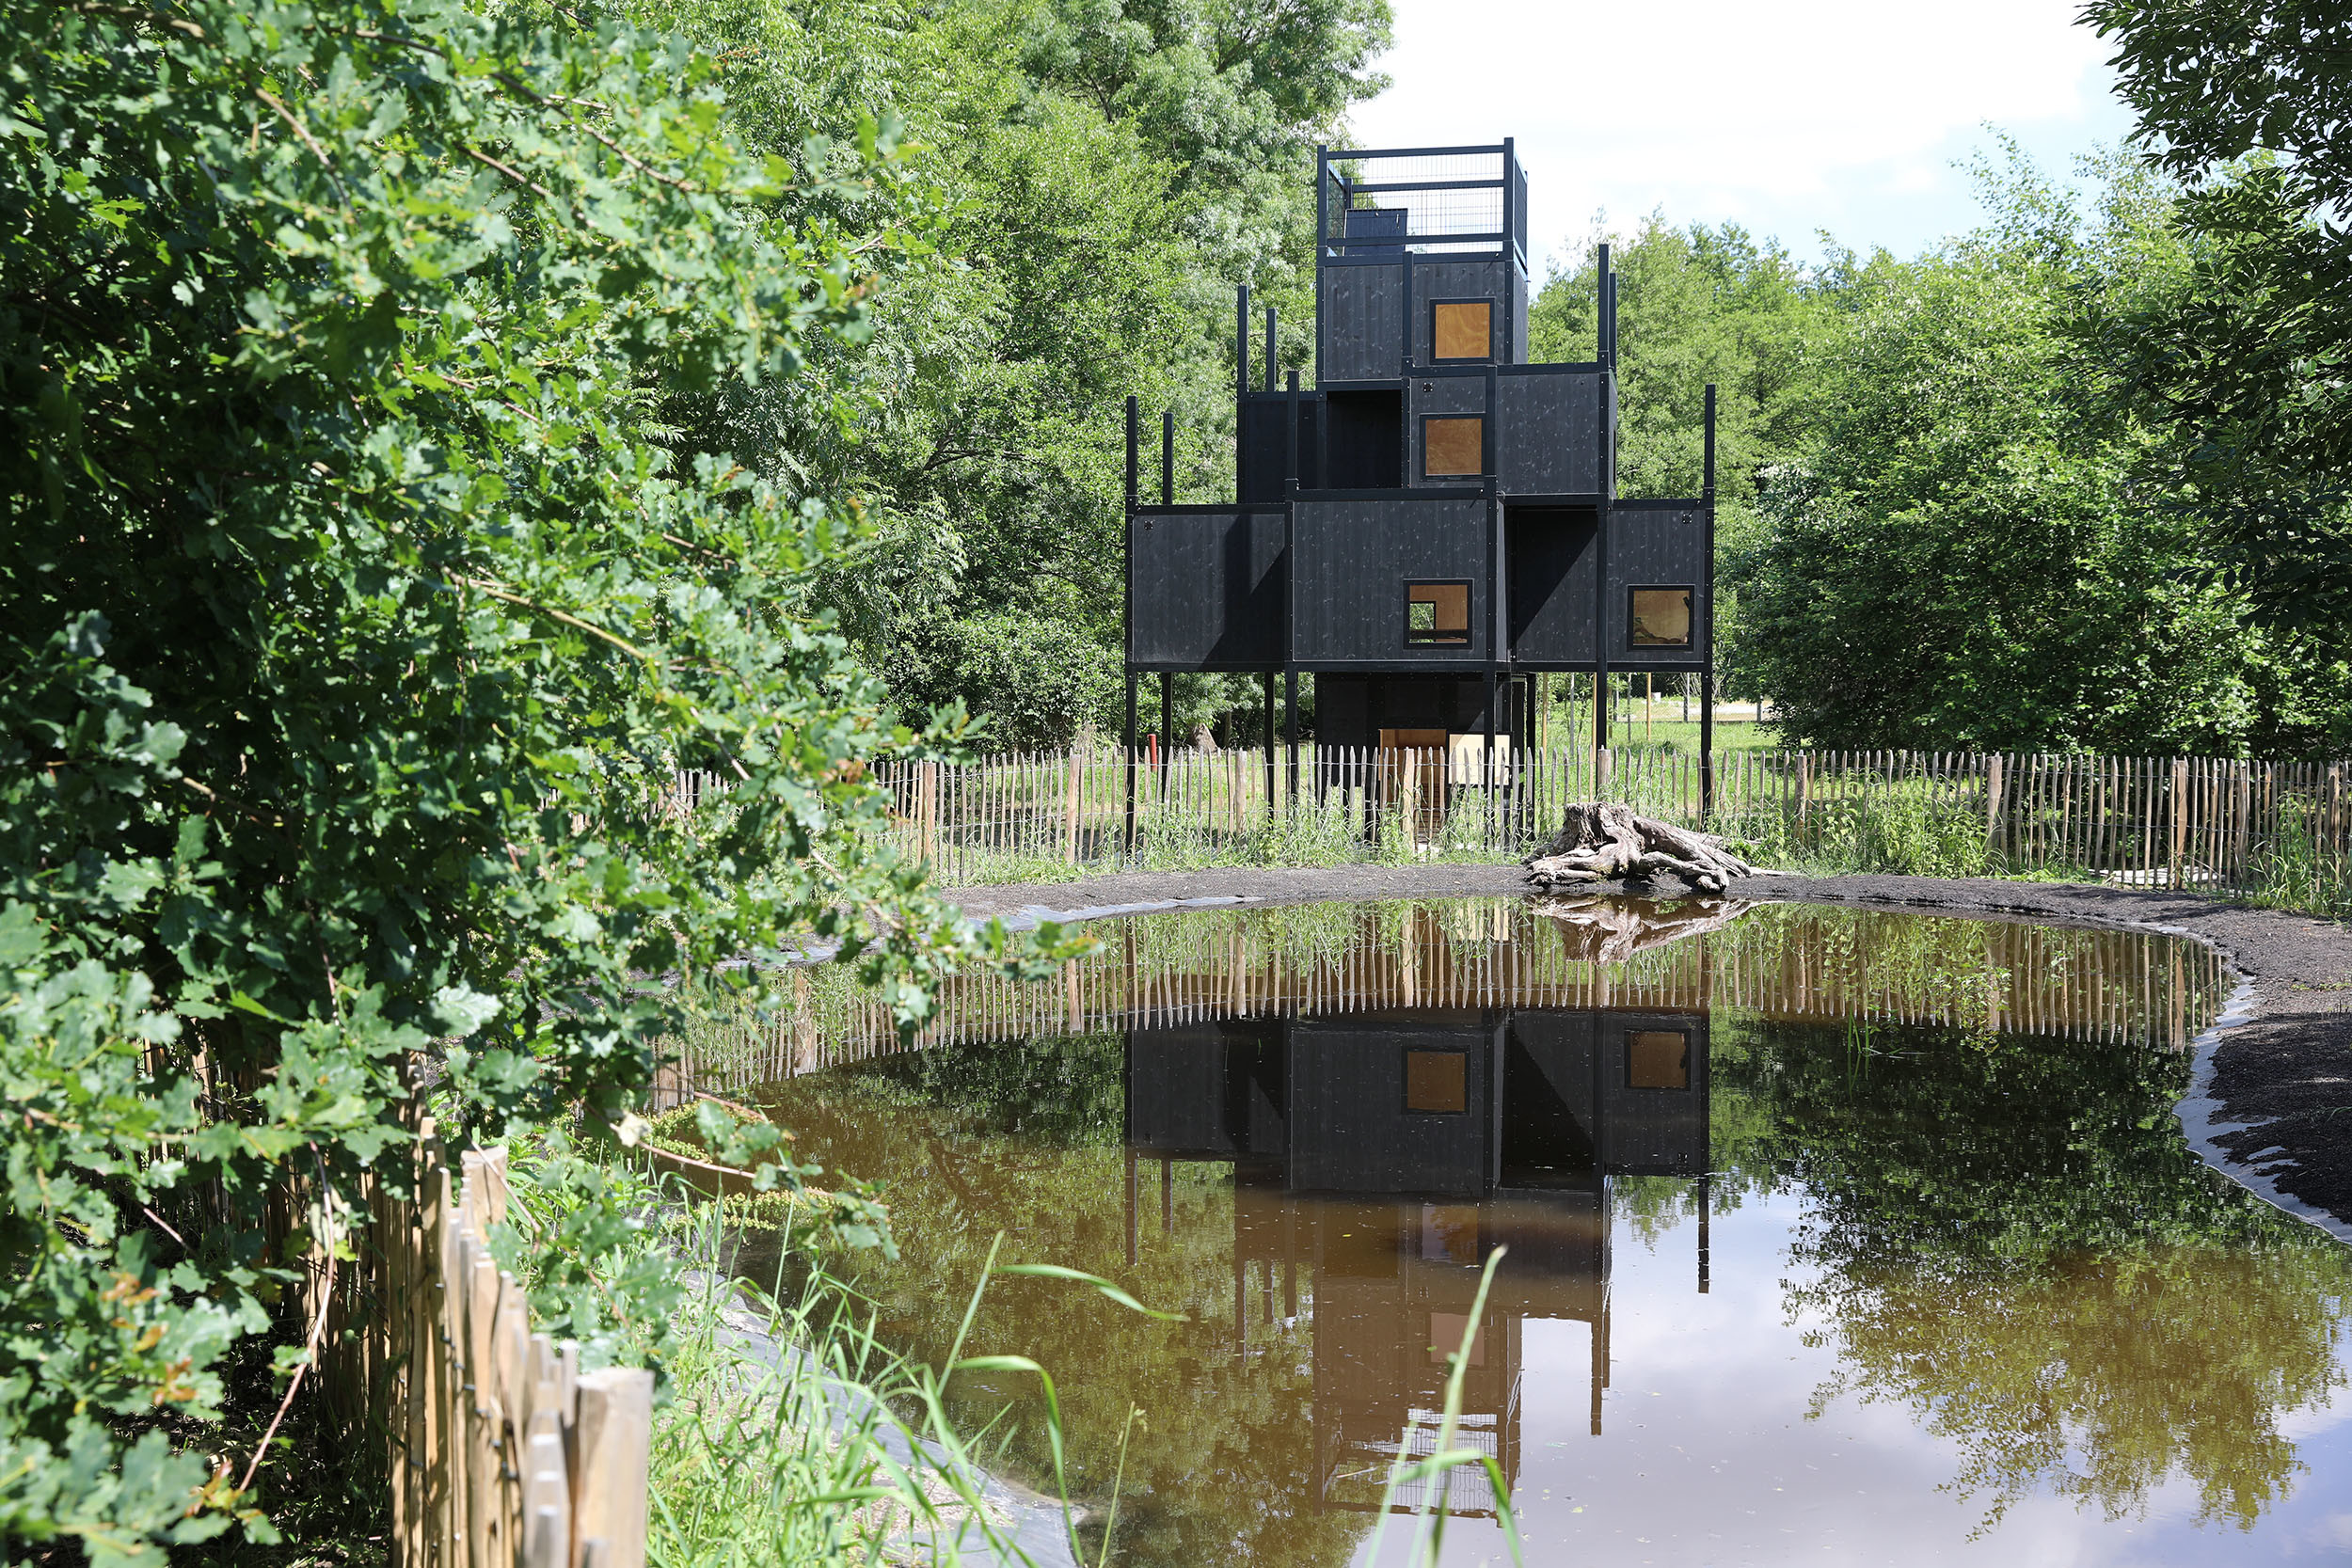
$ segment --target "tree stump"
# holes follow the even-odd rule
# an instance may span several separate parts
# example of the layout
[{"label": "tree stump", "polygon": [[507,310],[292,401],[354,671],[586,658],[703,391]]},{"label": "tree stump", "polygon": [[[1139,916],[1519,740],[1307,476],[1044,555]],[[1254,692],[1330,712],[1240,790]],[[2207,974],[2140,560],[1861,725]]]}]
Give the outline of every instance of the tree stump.
[{"label": "tree stump", "polygon": [[1621,880],[1655,881],[1673,877],[1699,891],[1722,893],[1732,879],[1756,874],[1757,868],[1728,853],[1720,837],[1680,829],[1636,815],[1628,804],[1590,802],[1568,805],[1563,829],[1523,863],[1533,882],[1545,889],[1570,889],[1582,885]]}]

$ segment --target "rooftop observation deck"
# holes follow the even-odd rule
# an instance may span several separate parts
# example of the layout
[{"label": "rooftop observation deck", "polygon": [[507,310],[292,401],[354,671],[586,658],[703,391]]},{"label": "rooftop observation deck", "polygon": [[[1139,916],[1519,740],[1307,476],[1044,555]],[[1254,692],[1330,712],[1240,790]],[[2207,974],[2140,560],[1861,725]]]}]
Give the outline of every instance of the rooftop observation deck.
[{"label": "rooftop observation deck", "polygon": [[1395,262],[1404,253],[1464,260],[1508,260],[1524,268],[1527,261],[1527,180],[1510,139],[1495,145],[1371,150],[1322,149],[1319,153],[1318,188],[1319,256],[1325,264]]}]

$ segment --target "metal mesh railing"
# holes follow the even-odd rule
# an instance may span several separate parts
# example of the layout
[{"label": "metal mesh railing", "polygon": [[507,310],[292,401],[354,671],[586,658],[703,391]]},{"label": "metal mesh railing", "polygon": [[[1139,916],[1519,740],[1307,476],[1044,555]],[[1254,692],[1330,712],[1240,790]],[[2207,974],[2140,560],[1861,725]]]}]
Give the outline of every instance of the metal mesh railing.
[{"label": "metal mesh railing", "polygon": [[[1505,234],[1506,187],[1523,209],[1524,179],[1497,149],[1469,152],[1335,154],[1326,172],[1324,241],[1340,253],[1357,255],[1395,247],[1422,254],[1492,250],[1501,247]],[[1516,235],[1524,235],[1523,213],[1513,214],[1509,229]]]}]

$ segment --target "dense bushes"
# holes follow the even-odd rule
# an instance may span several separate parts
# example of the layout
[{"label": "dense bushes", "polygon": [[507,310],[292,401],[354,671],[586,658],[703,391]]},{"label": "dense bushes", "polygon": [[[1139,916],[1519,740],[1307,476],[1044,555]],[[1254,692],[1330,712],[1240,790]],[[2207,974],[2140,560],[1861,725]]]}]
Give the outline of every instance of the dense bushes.
[{"label": "dense bushes", "polygon": [[[874,290],[933,222],[885,135],[753,158],[729,136],[712,62],[675,40],[524,7],[483,14],[453,0],[191,0],[164,11],[8,0],[0,16],[10,103],[0,132],[0,1087],[10,1115],[0,1250],[0,1534],[76,1539],[100,1561],[267,1523],[219,1433],[224,1356],[260,1338],[284,1376],[308,1354],[293,1287],[365,1168],[396,1146],[405,1063],[434,1046],[448,1132],[483,1137],[565,1108],[618,1118],[648,1078],[675,1003],[642,981],[820,932],[841,938],[910,1018],[924,1008],[923,973],[969,942],[890,857],[863,762],[925,746],[886,721],[884,693],[823,626],[779,617],[855,531],[818,498],[784,496],[645,421],[658,399],[789,384],[814,354],[865,333]],[[680,763],[733,775],[730,810],[683,824],[655,808]]]}]

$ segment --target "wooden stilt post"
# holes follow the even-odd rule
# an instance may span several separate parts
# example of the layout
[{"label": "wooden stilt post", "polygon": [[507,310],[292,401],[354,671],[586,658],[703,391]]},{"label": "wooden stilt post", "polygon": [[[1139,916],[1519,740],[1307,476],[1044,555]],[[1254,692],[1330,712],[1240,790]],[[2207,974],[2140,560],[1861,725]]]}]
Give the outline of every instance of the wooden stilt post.
[{"label": "wooden stilt post", "polygon": [[1717,386],[1709,382],[1704,389],[1702,489],[1701,605],[1694,607],[1702,630],[1696,640],[1701,660],[1701,700],[1699,766],[1700,821],[1703,828],[1711,820],[1715,792],[1713,748],[1714,730],[1713,612],[1714,547],[1716,525]]},{"label": "wooden stilt post", "polygon": [[1132,855],[1136,843],[1137,743],[1137,678],[1132,669],[1126,673],[1123,750],[1123,766],[1125,799],[1124,851]]},{"label": "wooden stilt post", "polygon": [[1168,798],[1170,757],[1175,738],[1173,712],[1173,672],[1164,671],[1160,673],[1159,700],[1158,784],[1160,805],[1165,809]]},{"label": "wooden stilt post", "polygon": [[1124,746],[1125,810],[1124,852],[1133,855],[1136,840],[1136,674],[1133,666],[1133,537],[1138,483],[1139,406],[1137,398],[1132,395],[1125,401],[1124,525],[1122,542],[1126,591],[1122,629],[1122,656],[1126,674]]},{"label": "wooden stilt post", "polygon": [[1298,785],[1299,755],[1297,723],[1297,671],[1293,667],[1284,670],[1284,738],[1287,753],[1286,784],[1286,802],[1295,803]]},{"label": "wooden stilt post", "polygon": [[1277,737],[1275,702],[1275,678],[1273,671],[1263,673],[1262,681],[1264,735],[1264,768],[1267,815],[1270,821],[1276,814],[1277,780]]}]

